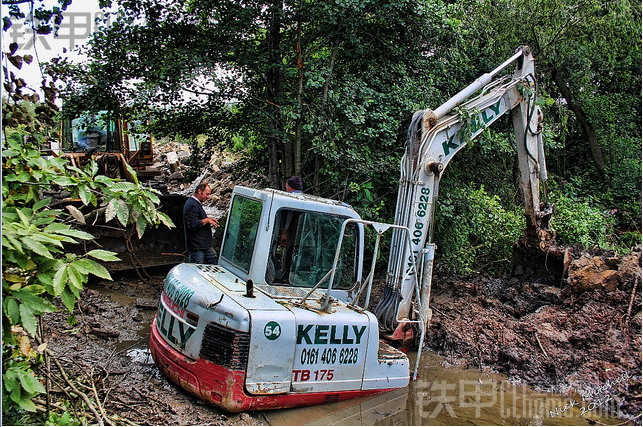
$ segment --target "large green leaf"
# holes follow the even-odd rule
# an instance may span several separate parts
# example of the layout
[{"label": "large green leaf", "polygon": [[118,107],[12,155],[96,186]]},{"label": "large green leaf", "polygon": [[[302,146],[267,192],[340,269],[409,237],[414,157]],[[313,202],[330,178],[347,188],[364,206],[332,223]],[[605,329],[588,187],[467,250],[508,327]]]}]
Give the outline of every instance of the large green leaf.
[{"label": "large green leaf", "polygon": [[5,315],[9,318],[12,324],[16,324],[19,320],[20,314],[19,307],[16,299],[10,296],[6,296],[3,300],[3,306],[4,310],[3,311]]},{"label": "large green leaf", "polygon": [[127,182],[122,181],[118,182],[115,182],[109,187],[110,191],[117,192],[123,192],[127,193],[129,191],[134,190],[137,188],[134,184]]},{"label": "large green leaf", "polygon": [[58,232],[66,230],[69,230],[70,228],[68,225],[57,222],[55,222],[46,226],[44,230],[46,232],[55,233],[53,232]]},{"label": "large green leaf", "polygon": [[67,236],[72,237],[83,240],[91,240],[95,237],[89,233],[79,230],[67,227],[66,229],[60,229],[56,231],[57,234],[61,234]]},{"label": "large green leaf", "polygon": [[68,280],[68,266],[63,264],[56,272],[53,279],[53,287],[55,296],[60,295],[64,288]]},{"label": "large green leaf", "polygon": [[31,236],[32,239],[44,244],[49,244],[58,247],[62,248],[63,246],[61,240],[68,240],[66,237],[53,235],[54,237],[50,237],[53,236],[42,233],[32,233]]},{"label": "large green leaf", "polygon": [[172,228],[176,227],[176,226],[168,215],[162,212],[158,212],[158,218],[160,219],[161,223],[168,227],[168,228]]},{"label": "large green leaf", "polygon": [[45,207],[51,203],[52,199],[50,198],[47,198],[43,199],[34,204],[33,209],[35,211],[39,210]]},{"label": "large green leaf", "polygon": [[117,202],[118,207],[117,208],[117,216],[121,225],[126,226],[128,222],[130,213],[129,209],[127,205],[124,200],[118,199]]},{"label": "large green leaf", "polygon": [[95,268],[95,262],[87,259],[81,258],[73,261],[74,268],[78,270],[80,273],[85,274],[92,272],[92,269]]},{"label": "large green leaf", "polygon": [[22,305],[20,306],[28,306],[31,310],[37,314],[41,314],[46,312],[50,312],[55,310],[55,306],[49,301],[43,298],[28,291],[21,289],[12,292],[13,297],[21,301]]},{"label": "large green leaf", "polygon": [[110,280],[112,279],[111,276],[106,268],[97,262],[96,262],[92,260],[86,260],[89,262],[93,264],[93,268],[91,269],[90,273],[102,278]]},{"label": "large green leaf", "polygon": [[125,163],[126,168],[129,173],[133,177],[135,184],[139,184],[138,179],[136,172],[129,163]]},{"label": "large green leaf", "polygon": [[108,251],[99,249],[95,249],[88,252],[87,255],[88,256],[95,258],[102,261],[119,261],[121,260],[117,257],[115,252]]},{"label": "large green leaf", "polygon": [[81,272],[77,269],[75,265],[75,261],[70,263],[67,270],[69,282],[74,288],[78,290],[82,290],[84,281]]},{"label": "large green leaf", "polygon": [[76,184],[76,180],[71,177],[63,176],[55,178],[51,181],[64,188],[70,186],[74,185]]},{"label": "large green leaf", "polygon": [[50,252],[47,247],[46,247],[41,243],[37,241],[30,237],[23,237],[22,240],[23,244],[30,249],[38,254],[47,258],[53,258],[53,256]]},{"label": "large green leaf", "polygon": [[27,393],[31,395],[46,392],[44,387],[31,372],[26,371],[22,371],[18,376],[18,378],[22,387]]},{"label": "large green leaf", "polygon": [[113,198],[109,202],[106,208],[105,213],[105,221],[108,222],[115,218],[119,207],[117,199]]},{"label": "large green leaf", "polygon": [[76,298],[77,298],[69,289],[66,288],[61,292],[60,296],[65,306],[70,313],[72,313],[74,309],[76,302]]},{"label": "large green leaf", "polygon": [[22,209],[18,209],[16,212],[18,215],[24,226],[27,227],[31,224],[31,220],[33,216],[33,211],[30,209],[24,208]]},{"label": "large green leaf", "polygon": [[91,200],[91,193],[87,187],[83,186],[79,186],[78,188],[79,192],[79,195],[84,205],[89,205]]},{"label": "large green leaf", "polygon": [[35,295],[39,295],[45,292],[45,288],[43,286],[36,284],[30,284],[32,285],[25,286],[21,288],[21,290],[29,292]]},{"label": "large green leaf", "polygon": [[35,336],[37,328],[36,327],[36,313],[32,312],[31,306],[23,301],[23,303],[19,306],[20,318],[20,322],[25,330],[32,336]]},{"label": "large green leaf", "polygon": [[139,240],[143,236],[146,229],[148,223],[147,222],[143,215],[139,215],[136,222],[136,227],[137,233]]},{"label": "large green leaf", "polygon": [[3,235],[2,244],[2,246],[7,248],[11,250],[20,250],[21,253],[22,251],[22,245],[14,238],[9,236]]},{"label": "large green leaf", "polygon": [[21,408],[29,412],[36,412],[37,410],[35,403],[28,397],[22,397],[19,401],[18,403]]},{"label": "large green leaf", "polygon": [[36,280],[37,278],[38,282],[44,285],[48,285],[53,286],[53,278],[50,271],[45,272],[47,273],[40,273],[36,275]]}]

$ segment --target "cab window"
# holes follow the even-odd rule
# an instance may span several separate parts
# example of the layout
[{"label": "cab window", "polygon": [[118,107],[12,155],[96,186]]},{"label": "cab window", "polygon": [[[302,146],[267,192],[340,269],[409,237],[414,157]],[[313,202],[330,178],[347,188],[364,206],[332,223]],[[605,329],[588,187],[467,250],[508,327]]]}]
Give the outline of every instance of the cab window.
[{"label": "cab window", "polygon": [[72,120],[67,119],[63,121],[63,148],[65,151],[90,153],[97,152],[115,152],[119,151],[118,130],[116,120],[105,111],[101,111],[95,115],[89,114],[84,114]]},{"label": "cab window", "polygon": [[[313,287],[329,273],[332,268],[343,222],[346,218],[332,215],[286,209],[282,209],[277,212],[266,273],[266,282],[270,284],[284,284],[300,287]],[[352,224],[347,227],[343,241],[342,248],[333,286],[344,289],[349,288],[354,284],[356,277],[356,260],[357,228]],[[321,286],[327,286],[330,275]]]},{"label": "cab window", "polygon": [[221,251],[221,257],[248,274],[249,271],[257,235],[257,231],[261,213],[261,202],[236,195],[238,196],[234,197],[230,211],[225,237],[224,245]]}]

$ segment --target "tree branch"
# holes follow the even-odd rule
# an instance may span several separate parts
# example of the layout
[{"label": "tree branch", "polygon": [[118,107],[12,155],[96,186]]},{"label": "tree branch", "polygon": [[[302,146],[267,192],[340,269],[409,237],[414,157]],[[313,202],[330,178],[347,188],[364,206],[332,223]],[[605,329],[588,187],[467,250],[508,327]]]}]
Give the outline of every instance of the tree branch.
[{"label": "tree branch", "polygon": [[596,167],[602,179],[607,179],[606,167],[601,148],[599,144],[596,129],[581,106],[577,104],[572,92],[567,85],[559,69],[554,66],[553,73],[553,78],[555,83],[562,95],[567,101],[568,105],[579,121],[588,139],[588,144]]}]

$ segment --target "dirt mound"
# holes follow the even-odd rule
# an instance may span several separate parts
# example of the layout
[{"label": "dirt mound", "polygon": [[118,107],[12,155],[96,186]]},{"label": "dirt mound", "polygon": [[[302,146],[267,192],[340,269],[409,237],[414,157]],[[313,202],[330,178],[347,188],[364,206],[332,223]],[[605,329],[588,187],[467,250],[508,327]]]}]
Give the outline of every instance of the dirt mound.
[{"label": "dirt mound", "polygon": [[[93,397],[95,393],[100,399],[102,408],[112,421],[119,425],[260,425],[264,422],[260,415],[250,414],[226,414],[187,394],[167,381],[155,365],[146,345],[149,335],[149,327],[159,300],[165,274],[142,280],[128,278],[112,281],[100,281],[82,292],[82,297],[74,313],[76,323],[71,327],[67,322],[68,313],[62,307],[59,312],[46,314],[43,319],[45,339],[69,378],[73,379],[77,388]],[[50,363],[49,377],[54,379],[51,392],[55,398],[70,399],[70,395],[61,378],[60,371],[54,363]],[[88,417],[88,424],[96,424],[95,419],[80,398],[74,397],[66,408],[74,417]]]},{"label": "dirt mound", "polygon": [[[434,312],[426,343],[429,347],[445,356],[450,363],[480,368],[488,367],[508,375],[511,380],[523,382],[540,389],[562,393],[575,392],[583,396],[605,385],[622,413],[637,417],[641,412],[641,247],[622,258],[610,253],[601,255],[583,254],[571,263],[568,277],[558,286],[553,286],[545,280],[524,277],[499,279],[486,276],[465,277],[459,276],[435,276],[434,281],[432,307]],[[627,380],[616,381],[627,375]]]},{"label": "dirt mound", "polygon": [[259,175],[246,170],[241,170],[238,160],[229,153],[219,152],[213,153],[207,163],[202,165],[201,175],[193,179],[188,179],[192,172],[189,165],[193,161],[189,145],[168,141],[159,141],[154,144],[155,162],[153,168],[157,171],[156,182],[160,184],[160,190],[165,194],[183,194],[187,196],[192,194],[194,186],[201,182],[208,183],[212,189],[211,196],[205,205],[224,211],[228,208],[232,191],[235,185],[239,185],[254,188],[264,185],[263,178]]}]

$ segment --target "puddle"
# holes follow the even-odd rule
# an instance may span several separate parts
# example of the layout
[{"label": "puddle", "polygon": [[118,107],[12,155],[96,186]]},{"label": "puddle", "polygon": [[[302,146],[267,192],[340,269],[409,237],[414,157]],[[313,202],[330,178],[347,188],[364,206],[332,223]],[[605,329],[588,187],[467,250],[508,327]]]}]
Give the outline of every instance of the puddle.
[{"label": "puddle", "polygon": [[150,352],[149,348],[144,349],[138,348],[133,348],[126,351],[126,355],[131,358],[132,363],[136,363],[144,365],[153,365],[154,361]]},{"label": "puddle", "polygon": [[104,296],[109,298],[109,300],[123,307],[129,307],[133,310],[136,309],[137,317],[129,322],[130,328],[127,339],[123,339],[112,343],[117,352],[126,352],[129,356],[130,351],[149,351],[149,340],[152,320],[155,314],[156,310],[136,308],[137,297],[124,294],[125,293],[112,289],[108,289],[103,286],[97,285],[90,285],[86,288],[92,289]]},{"label": "puddle", "polygon": [[140,329],[136,330],[137,339],[129,340],[123,340],[113,344],[117,352],[125,352],[128,356],[132,357],[130,353],[138,351],[145,351],[149,353],[149,343],[152,320],[155,312],[147,310],[141,310],[141,314]]},{"label": "puddle", "polygon": [[[618,411],[613,402],[607,402],[604,408],[596,408],[581,416],[581,408],[587,404],[579,395],[567,397],[559,394],[539,392],[525,386],[513,386],[501,374],[490,374],[471,369],[444,368],[441,363],[443,358],[431,352],[423,352],[418,379],[406,388],[379,395],[315,407],[299,408],[286,410],[266,411],[265,415],[271,425],[341,425],[358,426],[391,425],[592,425],[596,424],[615,425],[624,421],[616,417]],[[569,405],[574,398],[578,405]]]}]

